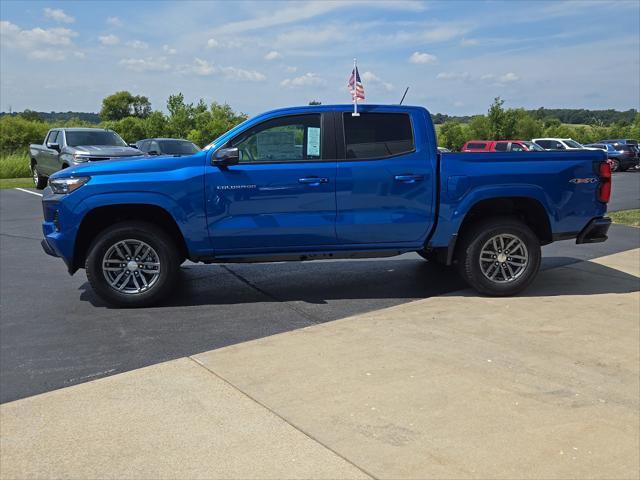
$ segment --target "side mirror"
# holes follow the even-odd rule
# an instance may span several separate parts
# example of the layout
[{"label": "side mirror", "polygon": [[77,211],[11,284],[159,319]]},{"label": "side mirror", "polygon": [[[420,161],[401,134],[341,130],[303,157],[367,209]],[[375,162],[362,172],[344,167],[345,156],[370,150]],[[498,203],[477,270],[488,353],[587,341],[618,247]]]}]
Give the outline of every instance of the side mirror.
[{"label": "side mirror", "polygon": [[60,145],[57,143],[47,143],[47,148],[55,150],[59,152],[60,150]]},{"label": "side mirror", "polygon": [[131,143],[127,145],[129,145],[129,147],[133,148],[138,149],[138,147],[135,143]]},{"label": "side mirror", "polygon": [[153,156],[161,155],[159,154],[161,153],[156,150],[151,150],[146,153],[149,155],[155,155]]},{"label": "side mirror", "polygon": [[223,148],[215,151],[214,158],[212,164],[219,166],[224,166],[235,165],[239,163],[239,152],[238,148]]}]

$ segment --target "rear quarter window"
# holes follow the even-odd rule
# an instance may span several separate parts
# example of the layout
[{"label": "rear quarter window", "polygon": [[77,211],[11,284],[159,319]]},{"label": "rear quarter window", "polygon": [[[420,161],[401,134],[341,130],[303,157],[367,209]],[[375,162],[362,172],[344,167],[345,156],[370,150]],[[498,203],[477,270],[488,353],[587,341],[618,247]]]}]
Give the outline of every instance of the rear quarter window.
[{"label": "rear quarter window", "polygon": [[477,142],[475,143],[468,143],[465,148],[468,149],[480,149],[484,150],[486,147],[486,143],[483,143]]},{"label": "rear quarter window", "polygon": [[355,118],[351,113],[345,113],[343,117],[344,125],[344,134],[347,159],[381,159],[415,151],[412,123],[409,115],[404,113],[362,113]]}]

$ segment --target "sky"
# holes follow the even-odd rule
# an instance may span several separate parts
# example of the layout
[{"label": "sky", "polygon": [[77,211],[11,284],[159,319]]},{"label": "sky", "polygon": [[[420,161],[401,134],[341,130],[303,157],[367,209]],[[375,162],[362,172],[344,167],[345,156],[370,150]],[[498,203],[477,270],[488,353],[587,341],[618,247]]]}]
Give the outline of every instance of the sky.
[{"label": "sky", "polygon": [[0,1],[0,110],[75,111],[98,112],[102,98],[121,89],[150,98],[153,109],[165,110],[168,95],[182,92],[187,101],[221,102],[250,115],[278,107],[305,104],[314,99],[326,104],[351,102],[347,84],[355,56],[365,89],[366,103],[398,103],[406,87],[411,87],[404,103],[425,106],[432,112],[460,115],[484,113],[495,96],[501,96],[508,107],[539,108],[639,109],[640,102],[640,0],[534,1],[320,1],[316,2],[230,1]]}]

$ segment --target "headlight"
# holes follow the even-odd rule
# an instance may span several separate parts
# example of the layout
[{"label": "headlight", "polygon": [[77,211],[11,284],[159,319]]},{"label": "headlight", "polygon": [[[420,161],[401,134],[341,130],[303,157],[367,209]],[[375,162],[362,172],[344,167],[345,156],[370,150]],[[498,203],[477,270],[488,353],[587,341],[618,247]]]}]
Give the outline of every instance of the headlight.
[{"label": "headlight", "polygon": [[50,178],[48,183],[52,190],[56,194],[67,194],[72,192],[76,190],[89,181],[91,177],[77,177],[73,178]]},{"label": "headlight", "polygon": [[86,156],[78,154],[73,154],[73,158],[75,162],[87,162],[88,160],[88,156]]}]

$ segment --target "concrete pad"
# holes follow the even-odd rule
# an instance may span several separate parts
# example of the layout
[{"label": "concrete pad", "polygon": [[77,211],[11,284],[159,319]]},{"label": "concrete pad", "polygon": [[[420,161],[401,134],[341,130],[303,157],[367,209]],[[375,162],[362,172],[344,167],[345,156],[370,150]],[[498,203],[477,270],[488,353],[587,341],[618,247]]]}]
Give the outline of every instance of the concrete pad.
[{"label": "concrete pad", "polygon": [[640,467],[639,367],[640,363],[640,249],[544,272],[525,295],[512,298],[488,298],[466,291],[411,303],[197,355],[193,358],[377,478],[637,478]]},{"label": "concrete pad", "polygon": [[190,359],[181,359],[10,403],[0,405],[0,477],[4,479],[49,478],[89,479],[96,478],[305,478],[368,478],[362,471],[285,422],[276,415],[253,401]]}]

